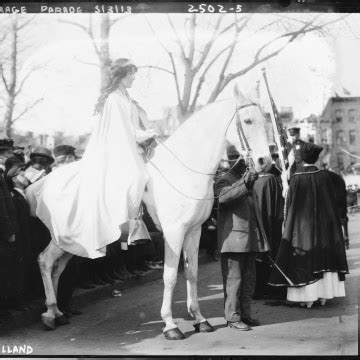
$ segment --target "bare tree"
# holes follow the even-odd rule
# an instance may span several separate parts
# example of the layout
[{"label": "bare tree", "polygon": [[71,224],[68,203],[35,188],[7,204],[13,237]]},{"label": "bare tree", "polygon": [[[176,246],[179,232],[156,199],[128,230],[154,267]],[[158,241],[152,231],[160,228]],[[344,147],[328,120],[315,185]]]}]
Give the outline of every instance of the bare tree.
[{"label": "bare tree", "polygon": [[5,36],[1,44],[9,51],[4,51],[0,63],[0,75],[2,84],[5,90],[4,95],[1,99],[5,105],[4,125],[6,136],[11,137],[14,123],[21,118],[36,106],[42,99],[37,99],[31,103],[19,105],[18,99],[22,94],[24,86],[32,75],[40,67],[32,67],[25,74],[19,75],[21,63],[19,57],[26,48],[25,42],[23,42],[23,36],[35,17],[22,17],[15,15],[8,18],[9,22],[4,26]]},{"label": "bare tree", "polygon": [[[151,22],[146,18],[149,26],[168,56],[170,69],[161,69],[170,73],[174,80],[179,108],[183,121],[199,106],[199,98],[207,92],[205,103],[214,102],[221,93],[232,81],[246,74],[259,65],[278,55],[293,42],[310,32],[317,32],[321,35],[327,36],[332,25],[345,19],[348,15],[338,16],[330,19],[325,15],[306,15],[299,17],[294,17],[283,15],[275,15],[266,23],[258,26],[256,21],[253,21],[256,15],[249,15],[235,16],[234,20],[226,23],[224,15],[212,16],[210,23],[210,29],[208,39],[200,41],[197,33],[201,31],[201,15],[191,14],[184,23],[186,35],[185,41],[179,34],[179,28],[174,25],[172,17],[167,15],[170,30],[177,46],[177,50],[171,50],[163,43]],[[264,34],[264,41],[256,50],[251,61],[247,64],[239,68],[232,63],[241,52],[241,47],[244,37],[246,31],[247,44],[249,44],[249,37]],[[211,72],[215,80],[208,84],[208,89],[204,91],[204,84],[208,79]],[[270,30],[275,34],[270,40],[265,32]]]},{"label": "bare tree", "polygon": [[97,27],[93,20],[93,15],[89,14],[88,18],[86,23],[82,23],[68,20],[64,19],[58,20],[62,23],[69,24],[81,29],[86,33],[89,38],[91,42],[95,52],[98,58],[98,63],[94,63],[88,62],[81,60],[82,63],[89,65],[98,66],[100,70],[101,82],[101,89],[105,86],[107,81],[109,68],[111,63],[109,45],[109,41],[111,29],[117,22],[128,16],[126,15],[120,15],[116,17],[111,18],[109,14],[105,14],[97,15],[97,18],[100,18],[99,31],[99,36],[96,36]]}]

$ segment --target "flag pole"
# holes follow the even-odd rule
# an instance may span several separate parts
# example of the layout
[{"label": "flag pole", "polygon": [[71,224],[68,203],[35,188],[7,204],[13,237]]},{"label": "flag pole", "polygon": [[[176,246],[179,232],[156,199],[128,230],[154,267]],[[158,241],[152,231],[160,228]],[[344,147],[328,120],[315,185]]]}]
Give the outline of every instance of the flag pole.
[{"label": "flag pole", "polygon": [[271,106],[270,116],[271,118],[274,135],[276,144],[279,151],[279,156],[281,167],[284,174],[287,168],[288,159],[287,158],[287,154],[286,143],[287,137],[285,132],[281,125],[276,106],[271,94],[266,74],[266,69],[262,68],[263,75],[268,94]]}]

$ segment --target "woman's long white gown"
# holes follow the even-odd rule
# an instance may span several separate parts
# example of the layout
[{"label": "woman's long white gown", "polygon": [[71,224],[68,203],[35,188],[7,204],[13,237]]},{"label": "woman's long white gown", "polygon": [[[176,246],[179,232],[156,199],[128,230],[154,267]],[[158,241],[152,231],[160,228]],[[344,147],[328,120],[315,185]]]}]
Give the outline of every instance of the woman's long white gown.
[{"label": "woman's long white gown", "polygon": [[52,238],[59,247],[65,251],[83,257],[96,258],[104,255],[106,246],[120,238],[120,226],[136,216],[140,205],[145,185],[148,179],[143,160],[138,153],[136,141],[140,142],[145,139],[150,137],[146,131],[140,129],[139,122],[139,116],[136,105],[124,94],[118,90],[109,95],[105,103],[102,115],[94,129],[83,157],[81,160],[62,167],[27,188],[26,194],[30,204],[32,213],[40,218],[51,232]]}]

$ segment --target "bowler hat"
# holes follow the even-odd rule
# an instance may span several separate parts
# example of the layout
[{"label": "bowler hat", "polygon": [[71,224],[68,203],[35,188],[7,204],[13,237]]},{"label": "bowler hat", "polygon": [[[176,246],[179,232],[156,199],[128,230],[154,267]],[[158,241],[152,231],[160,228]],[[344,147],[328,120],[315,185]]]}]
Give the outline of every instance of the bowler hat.
[{"label": "bowler hat", "polygon": [[14,148],[13,147],[14,141],[11,139],[0,139],[0,150],[5,150]]},{"label": "bowler hat", "polygon": [[40,146],[34,148],[30,155],[30,159],[33,159],[35,155],[36,156],[40,156],[45,157],[51,161],[52,164],[55,161],[50,150],[44,147],[40,147]]},{"label": "bowler hat", "polygon": [[55,158],[59,157],[60,156],[72,155],[75,157],[76,157],[75,150],[76,150],[73,146],[67,145],[59,145],[54,148],[54,154]]}]

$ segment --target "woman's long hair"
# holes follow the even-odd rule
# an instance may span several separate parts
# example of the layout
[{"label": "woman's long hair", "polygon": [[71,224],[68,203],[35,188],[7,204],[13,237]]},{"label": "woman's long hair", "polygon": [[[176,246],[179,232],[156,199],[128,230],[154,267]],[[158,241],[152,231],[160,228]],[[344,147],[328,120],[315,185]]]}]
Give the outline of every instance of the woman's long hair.
[{"label": "woman's long hair", "polygon": [[120,58],[112,62],[110,69],[110,74],[109,78],[108,83],[102,90],[94,110],[94,115],[101,113],[103,109],[106,100],[109,95],[119,87],[120,81],[130,73],[137,71],[137,67],[132,64],[124,65],[129,62],[129,59],[124,58]]}]

